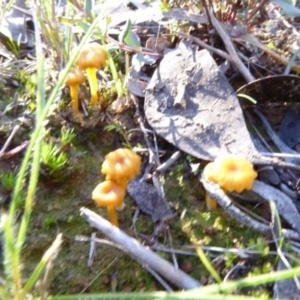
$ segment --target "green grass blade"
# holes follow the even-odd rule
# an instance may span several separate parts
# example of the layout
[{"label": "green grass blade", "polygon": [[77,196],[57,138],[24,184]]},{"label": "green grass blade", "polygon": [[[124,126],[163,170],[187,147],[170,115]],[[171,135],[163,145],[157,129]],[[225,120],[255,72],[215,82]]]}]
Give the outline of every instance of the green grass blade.
[{"label": "green grass blade", "polygon": [[[18,242],[17,244],[13,232],[14,219],[17,206],[18,200],[27,169],[28,169],[30,159],[33,150],[36,145],[43,127],[43,124],[47,117],[50,106],[52,105],[58,94],[71,67],[83,45],[87,42],[103,16],[99,15],[94,21],[85,35],[82,39],[78,47],[70,59],[66,67],[62,72],[60,77],[45,105],[45,100],[44,93],[41,87],[38,91],[39,103],[39,107],[37,111],[37,119],[35,128],[33,132],[20,168],[13,194],[8,216],[5,221],[3,226],[4,236],[4,259],[9,267],[10,264],[13,281],[14,279],[16,291],[21,289],[21,282],[19,266],[19,257],[23,244],[26,233],[28,223],[30,218],[31,208],[37,183],[39,164],[39,157],[37,153],[34,159],[32,170],[33,174],[30,181],[26,203],[24,219],[18,235]],[[39,62],[38,68],[41,68],[41,62]]]},{"label": "green grass blade", "polygon": [[[26,233],[30,218],[35,193],[39,175],[40,159],[41,145],[41,141],[42,131],[40,131],[35,146],[31,170],[30,175],[29,185],[26,199],[25,204],[25,208],[20,227],[17,239],[17,255],[19,258],[19,255],[26,237]],[[34,13],[33,16],[36,30],[35,31],[36,46],[37,68],[37,85],[36,108],[36,119],[39,120],[45,107],[45,72],[44,68],[45,62],[42,46],[42,42],[40,36],[40,32],[38,29],[38,22],[37,18]]]},{"label": "green grass blade", "polygon": [[205,267],[213,277],[214,278],[216,282],[221,283],[222,281],[222,279],[221,278],[212,265],[209,259],[205,254],[204,252],[200,247],[196,246],[195,245],[196,251],[200,259]]},{"label": "green grass blade", "polygon": [[241,98],[244,98],[248,100],[254,104],[257,104],[257,101],[253,98],[250,96],[245,94],[239,93],[237,96]]},{"label": "green grass blade", "polygon": [[[139,300],[143,299],[152,300],[156,299],[173,300],[198,300],[196,299],[203,300],[257,300],[261,298],[249,296],[233,295],[202,295],[199,291],[195,297],[195,295],[191,296],[186,296],[184,292],[169,293],[167,292],[148,292],[144,293],[116,293],[90,294],[55,296],[51,296],[46,299],[49,300],[107,300],[111,299],[118,300],[124,300],[128,299],[133,300]],[[35,298],[32,300],[42,300],[39,298]],[[265,297],[264,300],[268,300]]]},{"label": "green grass blade", "polygon": [[62,234],[59,234],[51,246],[46,252],[43,256],[43,257],[27,281],[25,285],[21,295],[21,299],[25,299],[26,296],[37,281],[44,270],[49,261],[55,257],[56,257],[62,242]]}]

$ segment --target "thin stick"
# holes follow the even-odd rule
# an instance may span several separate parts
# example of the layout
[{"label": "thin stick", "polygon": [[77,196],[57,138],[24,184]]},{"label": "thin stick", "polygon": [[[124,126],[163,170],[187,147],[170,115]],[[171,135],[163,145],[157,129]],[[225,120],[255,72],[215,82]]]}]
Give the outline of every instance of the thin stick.
[{"label": "thin stick", "polygon": [[192,41],[196,44],[205,49],[218,55],[223,58],[232,62],[233,62],[232,59],[226,52],[216,48],[212,46],[207,44],[198,38],[195,37],[185,33],[179,32],[177,34],[182,37],[188,39]]},{"label": "thin stick", "polygon": [[228,52],[232,62],[233,62],[235,66],[244,77],[247,82],[252,82],[250,81],[256,80],[255,79],[240,59],[232,42],[230,38],[220,23],[216,18],[213,13],[209,8],[207,11],[209,15],[212,23],[214,27],[223,41],[224,45]]},{"label": "thin stick", "polygon": [[[169,227],[168,226],[166,230],[169,241],[170,249],[173,249],[173,244],[172,235],[171,235]],[[173,261],[173,264],[176,269],[179,269],[179,267],[177,259],[175,252],[171,252],[172,257]]]},{"label": "thin stick", "polygon": [[[255,109],[254,108],[254,113],[259,117],[267,133],[272,140],[273,142],[279,150],[285,153],[286,153],[294,155],[298,155],[298,152],[295,151],[285,144],[273,130],[270,124],[266,118],[259,110]],[[297,159],[295,162],[293,158],[286,156],[286,161],[294,163],[298,163]]]},{"label": "thin stick", "polygon": [[92,266],[94,259],[96,256],[96,241],[95,243],[96,234],[94,231],[91,236],[90,243],[90,248],[88,261],[87,266],[90,267]]},{"label": "thin stick", "polygon": [[0,160],[8,159],[9,158],[15,155],[16,155],[25,149],[29,143],[29,141],[27,140],[25,141],[20,145],[16,147],[15,148],[3,153],[2,154],[2,150],[0,156]]},{"label": "thin stick", "polygon": [[[267,225],[252,219],[251,217],[244,213],[238,208],[233,205],[232,201],[217,184],[213,182],[206,179],[202,174],[200,179],[205,189],[210,193],[211,197],[215,199],[222,208],[232,217],[241,223],[248,227],[253,229],[258,232],[271,235],[271,228]],[[272,187],[256,180],[253,185],[252,190],[267,200],[267,199],[272,198],[274,201],[276,197],[276,204],[279,210],[284,218],[289,220],[290,225],[296,230],[282,229],[282,233],[285,238],[289,239],[300,240],[299,228],[297,228],[295,223],[300,221],[292,219],[293,214],[297,218],[298,213],[295,208],[288,205],[284,203],[287,197],[290,205],[291,200],[286,196],[286,195]]]},{"label": "thin stick", "polygon": [[20,127],[21,126],[18,125],[14,126],[14,127],[12,131],[2,148],[0,152],[0,158],[1,158],[3,154],[11,142],[13,138],[17,132],[20,128]]},{"label": "thin stick", "polygon": [[[79,235],[75,237],[75,241],[79,241],[84,242],[88,241],[100,244],[104,244],[118,248],[120,250],[124,250],[123,247],[118,244],[112,242],[104,239],[100,239],[95,237],[91,237],[91,238],[84,236],[79,236]],[[143,267],[163,286],[165,290],[169,291],[167,292],[172,292],[173,290],[163,278],[149,266],[148,265],[144,265]],[[142,263],[138,261],[138,263],[144,264]],[[91,283],[95,280],[96,279],[94,279]],[[96,278],[99,276],[98,274]],[[80,293],[83,293],[84,289],[83,291]]]},{"label": "thin stick", "polygon": [[144,266],[149,273],[163,286],[165,290],[169,292],[173,292],[173,290],[161,276],[150,267],[147,265]]},{"label": "thin stick", "polygon": [[193,289],[201,286],[200,282],[199,282],[182,271],[180,270],[176,270],[173,265],[156,254],[148,248],[142,245],[135,239],[127,235],[123,231],[116,227],[111,225],[111,223],[103,218],[92,211],[85,208],[80,208],[81,216],[87,220],[90,224],[92,226],[96,228],[108,237],[114,242],[122,246],[123,249],[132,257],[138,261],[144,264],[149,266],[156,272],[160,275],[167,279],[169,282],[182,289]]},{"label": "thin stick", "polygon": [[[240,37],[233,38],[234,41],[241,43],[248,43],[262,50],[277,60],[281,63],[286,66],[289,64],[289,60],[286,58],[281,54],[279,54],[270,49],[259,41],[257,38],[252,35],[246,34],[247,35],[243,35]],[[294,73],[298,73],[300,72],[300,68],[299,65],[293,64],[291,67],[292,71],[296,72]]]},{"label": "thin stick", "polygon": [[156,170],[157,171],[162,174],[163,173],[165,173],[169,167],[173,165],[180,157],[181,156],[181,152],[180,151],[176,151],[169,159],[159,166]]},{"label": "thin stick", "polygon": [[[137,120],[144,135],[144,138],[146,142],[149,152],[149,163],[152,164],[157,165],[155,166],[160,165],[159,156],[158,152],[153,151],[153,148],[151,143],[148,137],[148,134],[143,122],[142,118],[138,104],[138,101],[136,97],[132,97],[134,98],[132,100],[136,108]],[[152,132],[153,136],[154,140],[155,138],[155,132]]]},{"label": "thin stick", "polygon": [[262,152],[260,153],[264,156],[272,157],[287,158],[291,158],[300,160],[300,154],[296,154],[282,153],[274,153],[266,152]]}]

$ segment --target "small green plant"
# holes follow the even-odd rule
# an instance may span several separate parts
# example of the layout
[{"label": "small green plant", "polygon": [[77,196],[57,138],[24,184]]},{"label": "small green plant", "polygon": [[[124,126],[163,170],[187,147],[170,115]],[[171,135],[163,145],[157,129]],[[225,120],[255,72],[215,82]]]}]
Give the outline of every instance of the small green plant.
[{"label": "small green plant", "polygon": [[41,150],[41,158],[42,164],[46,167],[49,174],[51,175],[56,172],[60,171],[66,167],[68,161],[68,157],[66,153],[61,151],[59,147],[50,142],[51,143],[43,143]]},{"label": "small green plant", "polygon": [[35,103],[36,98],[37,78],[36,74],[32,74],[27,70],[21,69],[23,70],[18,70],[16,74],[16,79],[22,84],[19,89],[19,91],[22,95],[24,93],[26,94],[26,98],[30,100],[28,102],[29,108],[32,111],[36,109],[36,101]]},{"label": "small green plant", "polygon": [[[37,281],[41,278],[44,271],[45,271],[44,277],[39,289],[43,299],[46,299],[48,275],[59,250],[62,240],[62,234],[59,234],[53,243],[44,254],[30,275],[23,279],[22,272],[23,266],[21,259],[23,246],[26,240],[26,235],[31,219],[31,215],[38,181],[41,162],[54,166],[59,169],[65,167],[68,160],[66,154],[61,154],[61,150],[56,146],[51,145],[41,142],[44,135],[44,124],[49,112],[51,106],[55,100],[73,63],[80,50],[90,37],[103,16],[100,14],[95,20],[88,31],[82,38],[77,50],[75,50],[53,89],[46,102],[45,85],[45,61],[42,49],[41,41],[37,38],[36,44],[37,70],[37,77],[35,98],[36,112],[36,125],[33,131],[16,178],[16,183],[12,195],[9,209],[7,214],[1,214],[0,227],[2,235],[1,246],[3,253],[3,273],[1,270],[0,299],[15,300],[23,300],[31,298],[30,292],[35,289]],[[22,193],[26,194],[23,204],[23,213],[19,221],[19,225],[15,231],[14,226],[19,207],[20,200],[23,200]],[[28,174],[28,179],[25,187],[24,184],[26,173]],[[39,26],[34,29],[38,31],[36,36],[40,37]],[[39,291],[35,290],[35,294]]]},{"label": "small green plant", "polygon": [[49,217],[45,219],[43,223],[44,223],[44,225],[48,227],[54,225],[57,221],[58,220],[54,217]]},{"label": "small green plant", "polygon": [[16,178],[14,173],[10,171],[6,172],[1,172],[0,175],[1,184],[4,191],[9,192],[11,192],[15,186]]},{"label": "small green plant", "polygon": [[73,128],[71,129],[63,127],[61,130],[61,139],[60,139],[63,146],[63,147],[67,146],[73,141],[76,136],[75,132],[74,134],[74,130]]},{"label": "small green plant", "polygon": [[14,41],[12,37],[10,35],[8,40],[7,43],[7,44],[10,49],[14,55],[18,58],[20,57],[21,53],[20,41]]},{"label": "small green plant", "polygon": [[249,239],[251,240],[247,243],[246,248],[251,249],[249,248],[253,248],[258,251],[261,251],[261,256],[263,257],[268,255],[270,250],[270,248],[268,244],[264,243],[264,241],[262,237],[256,237],[258,238]]}]

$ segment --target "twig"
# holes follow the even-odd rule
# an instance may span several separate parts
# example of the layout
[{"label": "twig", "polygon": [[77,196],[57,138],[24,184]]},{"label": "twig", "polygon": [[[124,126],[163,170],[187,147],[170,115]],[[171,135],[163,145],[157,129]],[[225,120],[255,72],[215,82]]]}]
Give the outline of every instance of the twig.
[{"label": "twig", "polygon": [[162,174],[163,173],[165,173],[169,167],[173,165],[180,157],[181,156],[181,152],[180,151],[176,151],[168,160],[159,166],[156,170],[157,171]]},{"label": "twig", "polygon": [[[147,148],[142,148],[134,147],[133,150],[134,152],[139,153],[148,153],[149,151],[149,149]],[[163,154],[163,156],[166,152],[167,151],[161,150],[158,151],[159,154]]]},{"label": "twig", "polygon": [[179,32],[177,34],[182,37],[183,37],[192,41],[196,44],[203,48],[216,54],[223,58],[232,62],[233,62],[232,58],[225,52],[221,50],[207,44],[198,38],[195,37],[185,33]]},{"label": "twig", "polygon": [[258,68],[264,70],[268,72],[268,74],[273,75],[277,75],[277,73],[264,66],[258,62],[255,62],[255,58],[253,57],[248,57],[241,52],[242,51],[237,51],[238,54],[241,59],[246,62],[249,67],[250,63],[253,68],[253,66],[258,67],[254,69],[260,74],[260,77],[263,77],[262,73],[258,71]]},{"label": "twig", "polygon": [[228,282],[230,280],[230,276],[236,271],[239,269],[248,269],[249,267],[248,265],[248,267],[244,265],[244,262],[240,262],[232,268],[231,269],[226,275],[223,280],[223,282]]},{"label": "twig", "polygon": [[[270,55],[281,63],[286,66],[289,64],[289,60],[282,55],[275,52],[263,44],[255,37],[252,35],[247,34],[240,36],[241,37],[231,38],[235,41],[241,43],[248,43],[262,50],[268,54]],[[295,64],[294,63],[291,67],[292,71],[293,71],[298,74],[300,73],[300,66]]]},{"label": "twig", "polygon": [[276,205],[277,208],[280,214],[289,224],[294,230],[298,232],[300,238],[300,215],[293,202],[288,196],[279,190],[271,186],[257,180],[256,179],[252,187],[252,191],[259,195],[266,200],[272,199]]},{"label": "twig", "polygon": [[94,259],[96,256],[96,244],[95,242],[96,234],[94,231],[91,235],[90,244],[90,248],[88,261],[87,266],[90,267],[92,266]]},{"label": "twig", "polygon": [[13,138],[17,132],[20,128],[20,126],[19,125],[15,125],[11,133],[7,139],[5,143],[0,151],[0,159],[3,155],[3,154],[7,148],[10,144]]},{"label": "twig", "polygon": [[87,146],[92,150],[94,154],[98,159],[102,164],[104,162],[104,158],[101,156],[99,152],[93,144],[89,141],[87,141]]},{"label": "twig", "polygon": [[230,38],[220,23],[216,18],[213,13],[209,8],[207,12],[209,15],[212,23],[214,27],[223,41],[224,45],[228,52],[232,62],[233,62],[235,66],[244,77],[247,82],[252,82],[250,81],[256,80],[255,79],[240,59]]},{"label": "twig", "polygon": [[165,290],[169,292],[173,292],[173,290],[161,276],[150,267],[147,265],[144,266],[151,275],[163,286]]},{"label": "twig", "polygon": [[80,208],[81,216],[87,220],[90,224],[92,226],[96,228],[108,237],[114,242],[121,245],[122,249],[127,252],[130,256],[144,264],[149,266],[160,275],[176,286],[183,289],[193,289],[201,286],[200,282],[199,282],[182,271],[180,270],[176,270],[173,265],[156,254],[148,248],[142,245],[135,239],[129,236],[121,230],[111,224],[111,223],[87,208]]},{"label": "twig", "polygon": [[[269,226],[262,223],[254,220],[246,214],[242,212],[238,208],[234,206],[230,198],[224,192],[219,186],[219,185],[206,179],[202,173],[200,180],[205,188],[209,193],[228,214],[235,219],[246,226],[255,230],[255,231],[270,235],[271,235],[271,230]],[[276,204],[281,214],[282,214],[282,209],[286,211],[291,208],[285,203],[286,197],[288,202],[293,201],[286,196],[286,195],[274,188],[270,186],[256,180],[252,188],[252,190],[261,196],[265,199],[271,198]],[[296,230],[282,229],[282,233],[285,238],[289,239],[300,240],[299,228],[295,228],[295,223],[291,224],[290,225]],[[292,212],[292,217],[290,213],[288,218],[286,213],[283,217],[288,219],[289,224],[292,219],[294,220]],[[296,208],[295,209],[295,216],[298,215]],[[298,223],[300,219],[295,221]]]},{"label": "twig", "polygon": [[[265,117],[259,110],[255,109],[254,108],[254,113],[258,116],[263,124],[263,125],[269,136],[272,140],[278,149],[282,152],[288,153],[289,154],[298,155],[298,152],[297,152],[289,147],[284,143],[282,141],[278,136],[273,130],[267,119]],[[298,163],[298,161],[295,162],[294,159],[289,158],[291,157],[286,157],[286,161],[291,162],[293,163]]]},{"label": "twig", "polygon": [[[153,130],[153,138],[155,150],[155,152],[148,137],[148,134],[143,122],[142,119],[139,107],[137,102],[137,98],[133,96],[133,102],[135,106],[136,110],[137,118],[138,121],[141,129],[144,135],[145,140],[148,147],[149,153],[149,165],[160,166],[159,151],[155,132]],[[152,181],[154,186],[161,197],[161,201],[165,201],[164,189],[160,181],[160,176],[158,173],[154,173],[152,177]]]},{"label": "twig", "polygon": [[[166,230],[169,241],[170,249],[173,249],[173,244],[172,235],[171,235],[169,227],[167,227]],[[177,255],[173,252],[171,252],[172,257],[174,266],[177,269],[179,269],[178,262],[176,256]]]},{"label": "twig", "polygon": [[[277,270],[291,269],[292,267],[291,265],[285,256],[283,252],[287,250],[286,246],[282,237],[281,230],[281,222],[279,216],[279,212],[273,202],[270,203],[271,215],[271,223],[273,239],[274,239],[279,259],[278,265],[277,266]],[[276,282],[274,286],[274,291],[277,298],[283,298],[282,296],[287,294],[282,290],[289,290],[288,294],[293,293],[293,289],[299,290],[299,279],[295,275],[293,281],[290,279],[284,281]]]},{"label": "twig", "polygon": [[264,0],[260,2],[253,10],[250,15],[248,15],[246,20],[245,23],[249,22],[258,12],[260,10],[270,1],[268,0]]},{"label": "twig", "polygon": [[11,109],[15,110],[15,109],[18,104],[18,95],[17,91],[14,95],[13,101],[8,105],[6,107],[2,113],[1,113],[0,117],[2,117]]},{"label": "twig", "polygon": [[242,211],[246,213],[250,216],[257,220],[258,221],[267,225],[269,222],[265,219],[256,214],[249,209],[245,207],[241,204],[240,204],[233,200],[234,205],[240,209]]},{"label": "twig", "polygon": [[[219,253],[223,254],[230,253],[238,256],[242,258],[248,258],[254,255],[260,255],[264,254],[264,251],[258,250],[252,250],[260,245],[254,245],[247,248],[242,249],[234,248],[225,248],[213,246],[201,246],[202,251],[206,251],[208,256],[213,256],[210,254],[215,252],[219,257]],[[162,252],[171,253],[173,252],[177,254],[197,257],[198,255],[197,253],[189,251],[178,249],[171,249],[161,244],[158,243],[153,246],[152,245],[151,249]],[[284,255],[295,262],[299,264],[300,260],[296,257],[292,255],[287,252],[283,252]],[[297,249],[297,242],[293,241],[290,241],[292,250],[299,253],[299,249]],[[276,256],[278,255],[277,251],[271,251],[267,254]],[[273,244],[275,240],[269,240],[268,242],[264,242],[264,245]],[[187,248],[194,250],[194,246],[187,246]]]},{"label": "twig", "polygon": [[[104,244],[112,246],[124,251],[123,247],[119,245],[108,240],[96,238],[97,237],[91,237],[91,238],[84,236],[79,236],[79,235],[75,237],[75,241],[87,242],[88,241],[100,244]],[[165,290],[169,291],[169,292],[173,291],[171,287],[166,283],[164,279],[155,272],[152,268],[147,265],[142,266],[163,286]],[[98,278],[100,274],[104,272],[102,272],[99,274],[97,276],[89,285],[97,278]],[[87,288],[87,287],[81,292],[82,294]],[[115,258],[114,262],[116,260]]]},{"label": "twig", "polygon": [[296,154],[282,153],[274,153],[266,152],[262,152],[260,153],[264,156],[272,157],[287,158],[292,158],[296,160],[300,160],[300,154]]},{"label": "twig", "polygon": [[106,268],[102,269],[101,270],[89,283],[79,294],[83,294],[95,281],[96,280],[98,280],[96,279],[100,277],[99,276],[103,275],[103,273],[107,270],[112,266],[113,266],[118,259],[120,257],[115,257],[114,260],[113,260],[108,264]]},{"label": "twig", "polygon": [[[142,120],[142,119],[137,101],[137,100],[134,96],[132,100],[136,108],[137,120],[144,135],[144,138],[148,147],[149,153],[149,163],[156,165],[160,165],[159,156],[158,158],[158,153],[156,153],[156,156],[153,150],[153,148],[149,140],[147,131]],[[153,131],[153,136],[155,139],[155,134]]]},{"label": "twig", "polygon": [[[238,256],[242,258],[247,258],[251,255],[262,255],[264,251],[255,250],[251,250],[259,245],[255,245],[244,249],[232,248],[225,248],[213,246],[201,246],[201,249],[208,252],[208,255],[213,252],[220,253],[231,253]],[[193,256],[198,257],[198,254],[194,252],[179,249],[169,248],[162,244],[158,243],[151,247],[152,250],[169,253],[174,253],[182,255]],[[95,238],[94,241],[99,244],[104,244],[115,247],[121,250],[125,250],[121,246],[106,239]],[[90,241],[91,239],[89,236],[78,235],[75,237],[75,241],[86,242]],[[299,247],[299,243],[295,241],[290,241],[292,250],[298,253],[300,252],[297,247]],[[284,255],[299,264],[300,260],[295,256],[291,255],[287,252],[283,252]],[[269,251],[268,254],[273,255],[278,255],[277,251]],[[270,244],[274,243],[274,239],[264,243],[265,244]],[[193,246],[186,247],[194,250]]]},{"label": "twig", "polygon": [[28,139],[27,141],[25,141],[20,145],[9,151],[2,153],[2,155],[0,155],[0,160],[7,159],[19,153],[25,149],[29,143]]},{"label": "twig", "polygon": [[[255,147],[258,148],[258,149],[261,154],[261,150],[265,148],[264,147],[268,149],[270,151],[268,152],[273,152],[272,148],[269,145],[265,139],[259,131],[257,127],[254,123],[252,118],[248,112],[246,111],[244,112],[247,118],[247,120],[258,137],[258,138],[260,141],[257,140],[257,143],[255,143],[256,139],[254,141]],[[260,142],[264,144],[262,146],[260,143]]]}]

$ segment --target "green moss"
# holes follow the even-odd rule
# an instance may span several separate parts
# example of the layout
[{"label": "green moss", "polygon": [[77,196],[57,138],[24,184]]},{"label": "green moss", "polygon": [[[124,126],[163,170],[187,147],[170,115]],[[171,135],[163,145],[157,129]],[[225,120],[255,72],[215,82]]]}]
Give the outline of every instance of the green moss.
[{"label": "green moss", "polygon": [[[28,276],[36,266],[39,260],[55,238],[58,233],[63,233],[63,245],[55,262],[55,266],[51,273],[50,294],[64,294],[86,292],[109,292],[115,289],[119,291],[154,291],[162,288],[144,268],[120,250],[104,244],[96,245],[96,256],[91,267],[87,266],[90,247],[90,242],[74,241],[77,235],[89,238],[95,229],[89,226],[79,214],[79,210],[82,206],[90,208],[107,219],[107,211],[103,208],[96,207],[91,199],[91,193],[95,186],[105,178],[100,172],[101,163],[94,153],[86,145],[87,136],[103,157],[111,150],[112,133],[98,131],[87,131],[77,132],[76,142],[72,146],[72,161],[76,163],[76,167],[79,171],[72,176],[61,182],[54,184],[42,177],[40,178],[39,187],[31,219],[31,224],[23,254],[24,278]],[[243,247],[252,239],[258,236],[250,230],[234,221],[220,208],[209,213],[205,207],[204,190],[196,175],[189,171],[188,160],[184,158],[164,176],[164,186],[167,199],[177,216],[172,219],[169,226],[174,248],[180,248],[184,245],[191,245],[190,237],[194,236],[198,245],[226,247]],[[123,211],[118,212],[120,228],[129,234],[134,235],[132,228],[132,222],[136,206],[134,202],[127,196],[125,201],[127,205]],[[141,214],[136,223],[136,232],[144,235],[142,242],[153,243],[153,233],[155,226],[149,216]],[[209,278],[209,274],[197,256],[190,256],[176,255],[180,266],[190,262],[194,266],[189,275],[199,279],[200,275]],[[227,271],[240,259],[236,256],[228,255],[224,260],[224,265],[220,273],[225,277]],[[158,242],[168,245],[168,237],[163,230],[158,238]],[[159,252],[161,256],[172,262],[170,253]],[[182,223],[180,216],[185,209],[186,213]],[[99,233],[97,238],[106,238]]]}]

